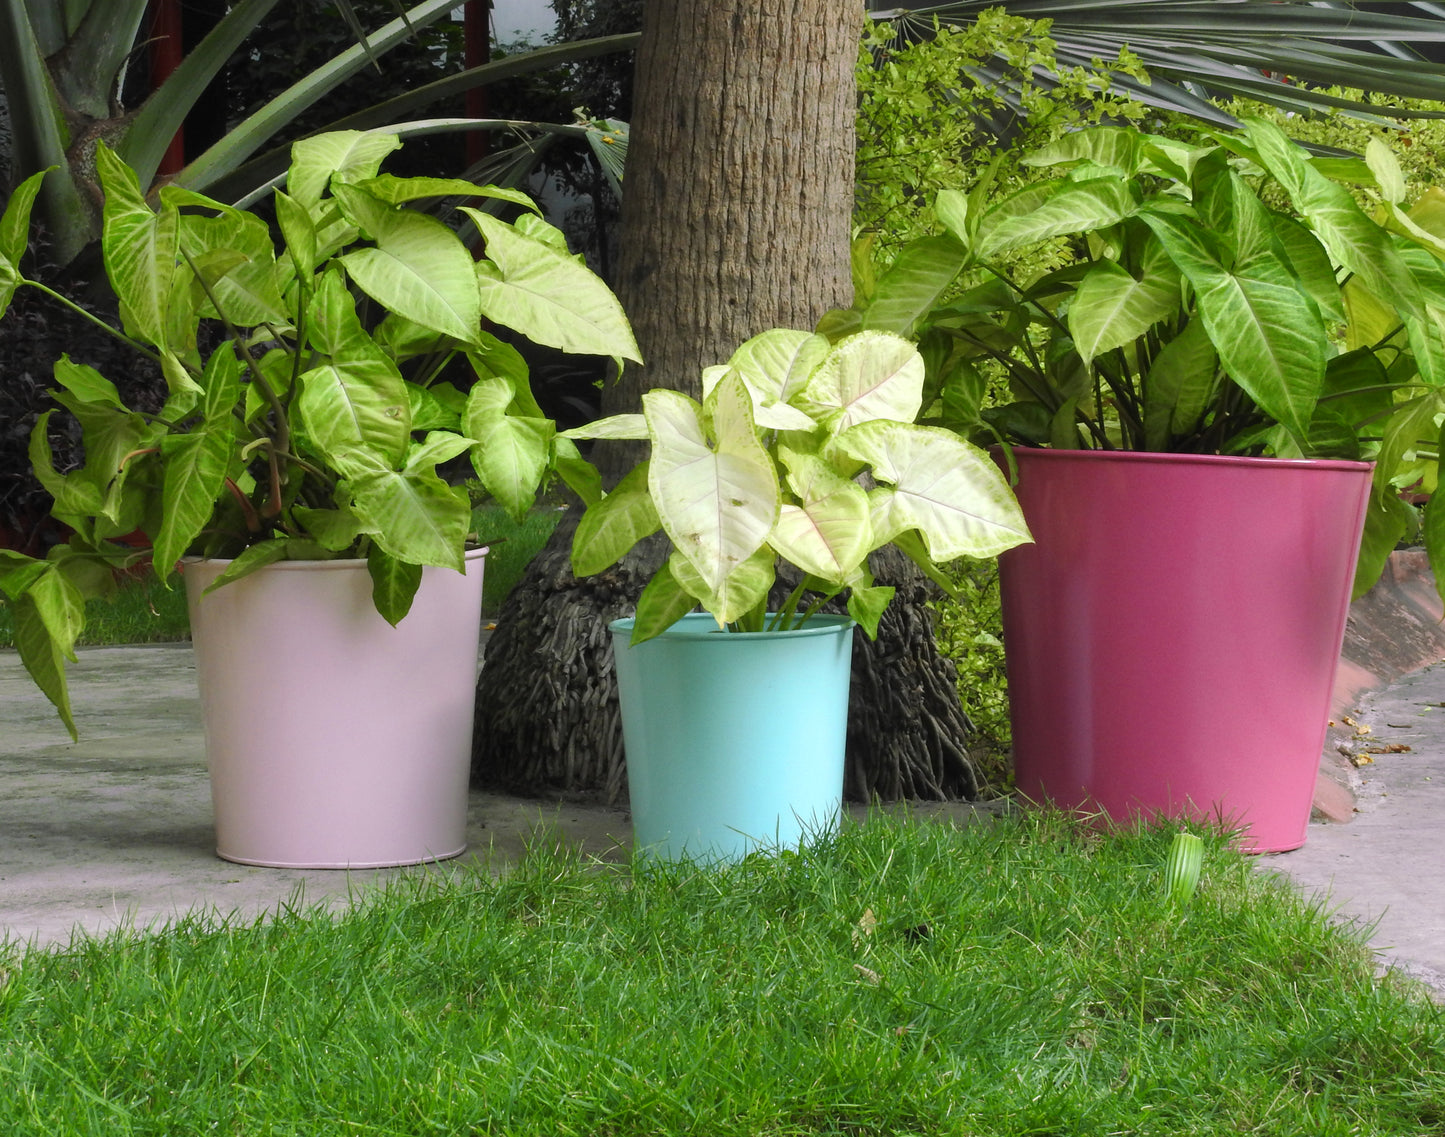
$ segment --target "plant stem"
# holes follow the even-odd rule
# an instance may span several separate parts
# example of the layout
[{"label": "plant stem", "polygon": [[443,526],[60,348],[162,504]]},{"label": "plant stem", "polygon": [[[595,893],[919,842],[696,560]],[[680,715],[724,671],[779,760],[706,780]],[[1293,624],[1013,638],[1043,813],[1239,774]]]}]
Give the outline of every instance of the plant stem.
[{"label": "plant stem", "polygon": [[769,625],[769,630],[787,630],[791,626],[789,621],[796,610],[805,589],[806,578],[803,578],[791,592]]},{"label": "plant stem", "polygon": [[109,334],[159,366],[163,364],[161,356],[114,328],[104,321],[58,292],[39,282],[22,277],[21,283],[34,288],[42,292],[91,322]]},{"label": "plant stem", "polygon": [[276,452],[288,452],[290,443],[290,429],[287,411],[252,355],[239,330],[226,314],[203,274],[198,271],[190,255],[181,250],[193,274],[227,330],[228,337],[245,363],[248,372],[270,406],[275,419],[275,435],[271,452],[271,460],[274,465]]}]

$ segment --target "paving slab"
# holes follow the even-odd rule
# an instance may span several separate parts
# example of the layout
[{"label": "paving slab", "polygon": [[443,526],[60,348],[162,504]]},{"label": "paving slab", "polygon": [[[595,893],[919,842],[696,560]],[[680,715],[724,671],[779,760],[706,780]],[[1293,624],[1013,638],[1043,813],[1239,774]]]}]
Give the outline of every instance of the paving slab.
[{"label": "paving slab", "polygon": [[[397,869],[338,871],[258,868],[226,862],[214,854],[212,810],[192,649],[183,644],[82,649],[69,670],[72,704],[81,740],[73,742],[12,651],[0,650],[0,939],[39,945],[66,944],[77,931],[97,935],[121,927],[146,929],[196,911],[254,920],[281,906],[344,902],[369,884],[402,873],[449,871],[455,865],[500,872],[516,862],[539,833],[604,858],[626,859],[632,832],[627,811],[589,801],[539,800],[474,791],[469,796],[467,853],[438,865]],[[966,819],[977,811],[965,803],[919,805],[918,812]]]},{"label": "paving slab", "polygon": [[[146,927],[198,910],[250,919],[276,910],[278,905],[344,901],[360,887],[403,870],[317,871],[257,868],[225,862],[214,855],[211,801],[192,651],[188,645],[83,649],[70,669],[71,694],[81,741],[73,743],[12,652],[0,652],[0,937],[43,945],[68,942],[75,930],[99,934],[118,927]],[[604,855],[624,849],[630,831],[626,811],[590,805],[584,808],[473,792],[469,805],[468,853],[448,864],[485,862],[498,870],[518,858],[538,827]]]},{"label": "paving slab", "polygon": [[1384,962],[1418,978],[1445,996],[1445,663],[1437,663],[1397,679],[1386,688],[1358,696],[1353,723],[1331,733],[1331,747],[1348,750],[1356,813],[1347,825],[1311,823],[1305,845],[1299,850],[1260,858],[1260,868],[1281,873],[1341,920],[1369,930],[1369,941]]},{"label": "paving slab", "polygon": [[[81,738],[73,743],[12,652],[0,650],[0,939],[43,945],[66,944],[76,932],[102,933],[118,927],[145,928],[198,910],[253,920],[286,904],[343,903],[361,887],[398,872],[447,871],[435,868],[344,872],[254,868],[221,861],[213,852],[211,803],[190,645],[84,649],[71,669],[72,697]],[[1445,666],[1436,664],[1358,699],[1358,722],[1371,732],[1331,741],[1362,752],[1371,745],[1403,747],[1350,770],[1357,811],[1349,824],[1312,823],[1303,850],[1258,859],[1261,870],[1280,874],[1342,919],[1371,929],[1370,940],[1383,960],[1445,992]],[[468,853],[446,865],[479,864],[496,873],[517,860],[538,830],[603,857],[624,858],[630,843],[627,811],[587,802],[543,801],[473,791],[469,801]],[[911,805],[915,812],[967,821],[975,807]]]}]

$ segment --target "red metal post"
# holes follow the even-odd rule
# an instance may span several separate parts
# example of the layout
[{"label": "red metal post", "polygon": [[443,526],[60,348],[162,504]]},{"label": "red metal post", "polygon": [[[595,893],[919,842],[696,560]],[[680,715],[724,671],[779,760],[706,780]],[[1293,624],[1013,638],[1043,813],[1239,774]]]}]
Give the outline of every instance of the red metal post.
[{"label": "red metal post", "polygon": [[[149,57],[152,92],[177,69],[184,57],[181,0],[150,0],[150,30]],[[184,127],[176,132],[156,172],[161,176],[170,176],[178,172],[185,164]]]},{"label": "red metal post", "polygon": [[[470,69],[490,62],[490,30],[491,0],[467,0],[464,6],[464,18],[465,68]],[[473,87],[465,93],[465,114],[471,118],[487,118],[487,90],[483,87]],[[467,131],[466,136],[466,159],[469,166],[478,162],[488,154],[487,136],[481,131]]]}]

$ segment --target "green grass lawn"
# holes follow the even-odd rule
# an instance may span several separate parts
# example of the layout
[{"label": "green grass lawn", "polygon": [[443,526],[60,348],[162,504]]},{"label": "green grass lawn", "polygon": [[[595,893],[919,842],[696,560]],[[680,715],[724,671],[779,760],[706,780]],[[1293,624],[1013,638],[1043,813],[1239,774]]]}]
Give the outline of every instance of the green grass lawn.
[{"label": "green grass lawn", "polygon": [[1022,815],[966,828],[877,818],[795,855],[758,856],[728,870],[602,865],[542,844],[501,881],[467,871],[403,879],[339,919],[292,910],[255,925],[187,917],[164,934],[75,941],[68,950],[0,953],[0,1128],[6,1134],[354,1133],[381,1134],[769,1135],[1421,1134],[1445,1127],[1445,1017],[1407,981],[1375,978],[1368,953],[1310,906],[1214,840],[1198,895],[1183,908],[1161,900],[1168,832],[1103,837],[1049,817]]}]

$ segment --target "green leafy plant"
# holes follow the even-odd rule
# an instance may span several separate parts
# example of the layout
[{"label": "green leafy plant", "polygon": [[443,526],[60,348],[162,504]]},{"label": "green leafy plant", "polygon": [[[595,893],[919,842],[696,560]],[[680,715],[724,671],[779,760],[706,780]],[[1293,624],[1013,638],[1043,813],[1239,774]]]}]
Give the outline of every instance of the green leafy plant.
[{"label": "green leafy plant", "polygon": [[857,155],[858,198],[854,223],[873,238],[875,257],[887,261],[902,243],[933,226],[932,204],[938,190],[964,181],[1003,150],[1005,166],[999,179],[1034,180],[1040,175],[1017,161],[1026,153],[1080,127],[1105,121],[1137,121],[1151,108],[1112,89],[1115,75],[1148,81],[1133,54],[1124,46],[1106,65],[1068,66],[1058,61],[1048,19],[1027,19],[1000,8],[983,11],[971,22],[959,27],[934,25],[927,37],[895,40],[889,24],[869,24],[856,71],[859,100]]},{"label": "green leafy plant", "polygon": [[[274,194],[281,248],[262,219],[178,187],[163,188],[155,210],[144,200],[134,171],[101,146],[97,166],[105,193],[103,247],[107,275],[121,305],[124,339],[161,366],[170,390],[159,415],[131,411],[100,372],[63,358],[55,365],[56,401],[81,424],[86,461],[66,474],[52,465],[46,413],[31,436],[34,469],[55,500],[53,512],[75,535],[42,560],[0,550],[0,589],[13,605],[17,644],[28,669],[72,728],[62,668],[83,622],[83,600],[112,588],[113,570],[149,557],[163,581],[186,554],[233,559],[218,586],[280,559],[366,558],[378,611],[394,624],[407,613],[424,564],[461,569],[472,518],[467,492],[443,479],[437,468],[466,455],[485,489],[519,521],[527,513],[541,480],[553,464],[588,492],[592,471],[535,405],[520,353],[482,327],[484,319],[563,351],[639,358],[618,301],[516,191],[435,178],[401,179],[379,172],[382,160],[400,144],[392,135],[340,131],[296,143],[285,191]],[[0,220],[0,310],[22,284],[49,291],[19,274],[29,211],[43,174],[24,183]],[[465,205],[459,208],[484,244],[479,258],[451,228],[411,204],[444,195],[497,200],[524,207],[515,224]],[[448,360],[467,359],[476,378],[467,392],[435,378]],[[142,549],[116,540],[139,531]]]},{"label": "green leafy plant", "polygon": [[[864,333],[832,344],[821,334],[776,328],[745,342],[726,364],[704,370],[702,404],[674,390],[653,390],[644,395],[642,414],[614,416],[566,433],[572,438],[647,439],[651,457],[624,477],[611,493],[592,501],[579,525],[571,555],[578,576],[602,572],[643,538],[662,529],[673,552],[640,596],[633,643],[660,633],[700,603],[722,626],[741,631],[796,628],[828,599],[848,589],[848,611],[871,636],[894,590],[873,584],[867,555],[890,541],[942,582],[935,563],[963,556],[988,557],[1029,539],[1021,514],[999,471],[984,452],[950,432],[914,424],[923,397],[924,363],[911,342],[887,333]],[[780,558],[803,574],[779,611],[769,619],[766,606]]]},{"label": "green leafy plant", "polygon": [[[52,166],[38,210],[52,239],[57,260],[68,265],[98,234],[95,140],[104,139],[137,174],[142,188],[151,191],[166,148],[209,84],[233,60],[249,68],[249,51],[268,52],[265,40],[251,40],[278,0],[244,0],[224,6],[215,24],[173,72],[138,105],[121,105],[126,70],[135,53],[147,45],[146,0],[0,0],[0,76],[13,133],[13,170],[16,181]],[[249,112],[175,175],[173,182],[232,203],[248,204],[286,171],[287,149],[274,141],[330,93],[430,25],[445,19],[459,7],[451,0],[424,0],[408,6],[389,4],[397,16],[367,34],[348,0],[337,0],[333,19],[357,41],[314,69],[293,75],[289,86]],[[417,134],[484,128],[525,131],[531,138],[495,157],[489,177],[498,181],[526,176],[550,140],[565,134],[603,150],[603,131],[588,124],[534,124],[416,116],[455,94],[493,82],[632,48],[637,36],[621,35],[550,46],[421,83],[328,126],[361,129],[381,127]]]},{"label": "green leafy plant", "polygon": [[944,567],[953,589],[930,602],[935,638],[940,651],[955,665],[959,698],[973,728],[971,759],[996,790],[1007,787],[1012,776],[1007,754],[1011,735],[998,568],[998,562],[964,559]]},{"label": "green leafy plant", "polygon": [[[905,249],[862,310],[832,315],[830,325],[919,333],[929,367],[934,421],[959,429],[987,431],[1023,445],[1373,459],[1378,463],[1357,588],[1370,584],[1412,517],[1395,489],[1422,480],[1433,489],[1445,395],[1445,192],[1432,188],[1412,200],[1389,147],[1373,141],[1364,159],[1313,158],[1269,122],[1254,119],[1244,131],[1197,146],[1119,127],[1080,131],[1028,159],[1059,171],[1054,177],[993,201],[986,177],[969,193],[944,191],[936,206],[947,233],[918,239]],[[1000,260],[1041,241],[1068,240],[1075,256],[1061,267],[1029,281],[1011,279]],[[1004,407],[982,407],[989,371],[1002,371],[1014,399]],[[992,275],[951,302],[938,300],[966,268]],[[1445,521],[1426,512],[1425,543],[1437,557],[1445,547]],[[1260,191],[1279,192],[1291,209],[1271,209]],[[1351,190],[1376,203],[1367,213]]]}]

